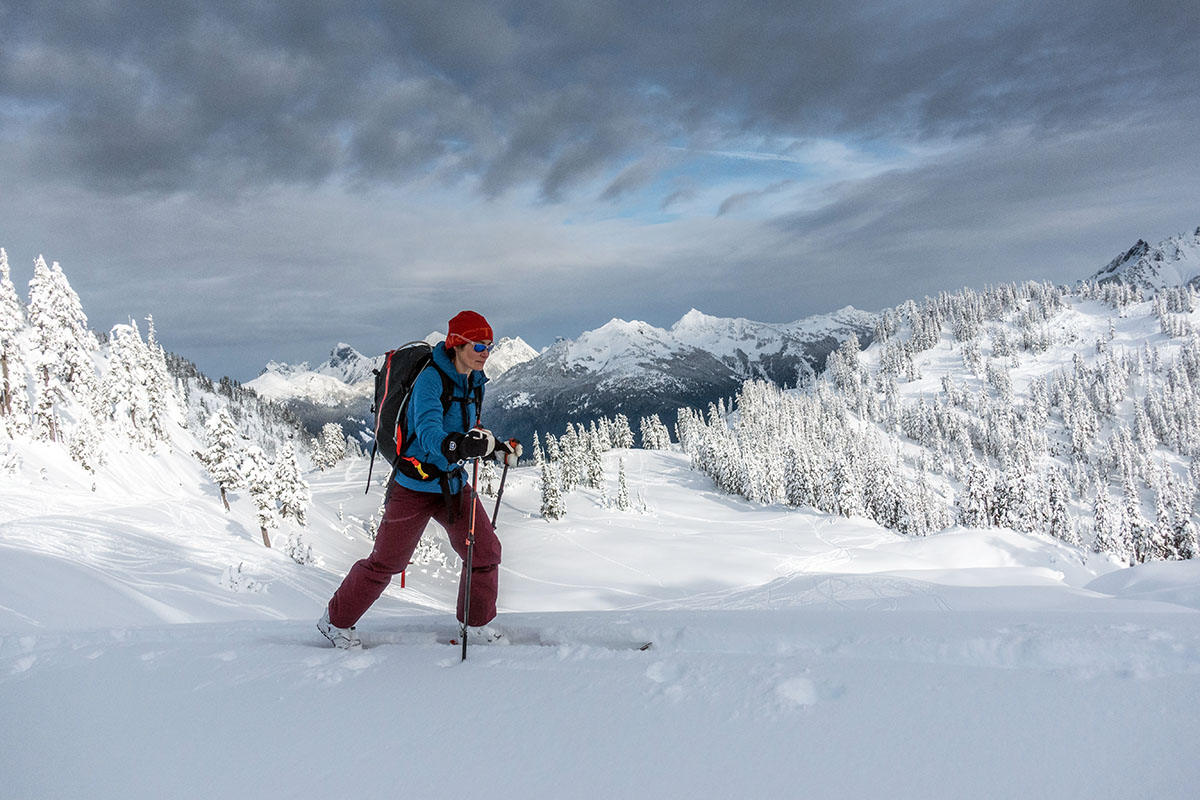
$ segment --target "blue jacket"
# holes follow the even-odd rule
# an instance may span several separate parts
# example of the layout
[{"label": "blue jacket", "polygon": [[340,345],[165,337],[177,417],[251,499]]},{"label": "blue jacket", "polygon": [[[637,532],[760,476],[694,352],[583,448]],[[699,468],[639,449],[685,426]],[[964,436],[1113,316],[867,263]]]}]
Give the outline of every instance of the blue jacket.
[{"label": "blue jacket", "polygon": [[[451,354],[442,344],[433,346],[432,355],[434,364],[426,367],[415,380],[406,415],[407,430],[415,432],[416,438],[404,453],[405,457],[414,457],[425,464],[430,464],[449,473],[450,492],[456,494],[462,490],[465,480],[465,471],[461,468],[462,462],[449,463],[442,451],[442,445],[447,435],[455,432],[464,433],[475,425],[481,414],[475,403],[475,389],[484,385],[488,379],[481,371],[473,371],[466,375],[458,373],[454,366]],[[438,369],[450,378],[454,386],[454,396],[471,398],[466,404],[467,426],[463,426],[462,404],[453,400],[444,413],[441,400],[444,385]],[[437,480],[420,481],[397,472],[395,480],[401,485],[412,490],[438,493],[442,490]]]}]

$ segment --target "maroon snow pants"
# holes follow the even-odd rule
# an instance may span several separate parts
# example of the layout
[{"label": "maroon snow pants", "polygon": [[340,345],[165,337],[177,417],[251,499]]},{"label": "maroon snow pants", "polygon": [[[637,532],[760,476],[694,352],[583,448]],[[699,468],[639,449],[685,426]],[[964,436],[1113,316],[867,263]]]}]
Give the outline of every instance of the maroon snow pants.
[{"label": "maroon snow pants", "polygon": [[[393,577],[407,567],[429,521],[434,519],[446,529],[452,547],[463,561],[457,604],[457,618],[462,622],[465,597],[467,544],[471,520],[470,507],[472,491],[468,484],[457,499],[459,507],[451,524],[443,494],[413,491],[392,481],[385,502],[384,514],[371,555],[354,564],[329,603],[330,622],[336,627],[352,627],[383,592]],[[501,546],[481,501],[475,498],[474,546],[469,626],[484,626],[495,617],[498,588],[498,568],[501,558]]]}]

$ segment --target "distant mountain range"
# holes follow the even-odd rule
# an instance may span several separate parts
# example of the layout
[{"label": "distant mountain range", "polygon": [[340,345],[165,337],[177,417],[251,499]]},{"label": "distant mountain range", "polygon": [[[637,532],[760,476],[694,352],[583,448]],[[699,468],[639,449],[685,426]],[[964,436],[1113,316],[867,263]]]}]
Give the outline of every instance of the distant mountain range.
[{"label": "distant mountain range", "polygon": [[641,417],[657,413],[671,427],[679,407],[705,408],[709,403],[734,395],[743,381],[754,376],[792,387],[823,369],[827,355],[853,334],[865,345],[872,337],[877,315],[848,307],[831,314],[816,316],[785,324],[762,323],[744,319],[712,317],[692,309],[669,329],[616,319],[573,340],[561,340],[537,357],[511,368],[489,386],[484,417],[497,432],[529,441],[534,431],[561,434],[568,422],[582,422],[623,412],[636,428]]},{"label": "distant mountain range", "polygon": [[[562,339],[540,354],[521,339],[501,339],[488,362],[489,386],[483,418],[497,433],[530,441],[534,431],[561,434],[568,422],[582,422],[623,412],[636,428],[639,418],[657,413],[670,426],[679,407],[706,408],[709,403],[733,396],[746,378],[763,378],[789,387],[822,371],[828,354],[854,334],[865,348],[873,338],[878,315],[848,307],[838,311],[781,324],[710,316],[693,309],[667,330],[642,322],[616,319],[575,339]],[[264,397],[286,403],[313,433],[328,421],[337,421],[348,433],[369,439],[373,370],[381,358],[364,356],[348,344],[338,343],[326,361],[315,367],[270,362],[259,376],[246,384]],[[1099,282],[1121,281],[1144,291],[1183,285],[1200,286],[1200,227],[1191,234],[1177,235],[1152,246],[1142,240],[1086,280]],[[432,332],[426,340],[436,344],[444,335]]]},{"label": "distant mountain range", "polygon": [[[657,413],[670,425],[678,408],[686,406],[706,407],[709,402],[732,396],[745,378],[760,377],[791,386],[823,369],[826,356],[853,333],[865,347],[872,335],[877,316],[850,307],[783,325],[709,316],[693,309],[669,329],[616,319],[573,340],[561,340],[540,354],[519,338],[500,340],[488,361],[489,388],[483,418],[500,434],[530,440],[534,431],[561,433],[567,424],[625,413],[636,427],[639,417]],[[373,388],[373,370],[381,358],[364,356],[346,343],[336,345],[327,361],[315,367],[270,362],[259,376],[245,384],[263,397],[287,404],[313,433],[330,420],[342,424],[348,434],[362,434],[372,426],[369,410]],[[440,342],[443,336],[434,332],[425,341]]]}]

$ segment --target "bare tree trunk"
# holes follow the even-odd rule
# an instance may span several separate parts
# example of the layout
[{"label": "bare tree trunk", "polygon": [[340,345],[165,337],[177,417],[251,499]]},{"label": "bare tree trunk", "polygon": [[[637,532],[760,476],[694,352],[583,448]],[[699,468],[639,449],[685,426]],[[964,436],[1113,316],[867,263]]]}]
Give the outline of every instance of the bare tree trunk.
[{"label": "bare tree trunk", "polygon": [[225,510],[227,513],[231,510],[229,502],[227,498],[226,491],[225,487],[220,487],[220,496],[222,501],[224,505]]},{"label": "bare tree trunk", "polygon": [[271,548],[271,544],[269,539],[267,530],[264,526],[260,528],[264,544],[267,548]]},{"label": "bare tree trunk", "polygon": [[0,397],[3,401],[3,411],[7,416],[12,414],[10,385],[9,380],[9,372],[8,368],[7,357],[0,357],[0,373],[2,373],[2,384],[0,384]]}]

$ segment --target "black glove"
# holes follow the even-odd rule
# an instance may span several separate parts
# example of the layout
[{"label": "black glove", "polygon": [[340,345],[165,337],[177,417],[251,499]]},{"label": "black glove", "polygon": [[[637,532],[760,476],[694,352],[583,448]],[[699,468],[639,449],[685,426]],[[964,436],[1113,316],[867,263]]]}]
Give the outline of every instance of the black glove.
[{"label": "black glove", "polygon": [[523,449],[519,440],[513,439],[509,439],[507,442],[497,441],[494,454],[496,461],[506,466],[513,467],[517,466],[520,458],[523,453]]},{"label": "black glove", "polygon": [[443,455],[451,462],[485,457],[492,454],[496,447],[496,441],[491,432],[485,429],[475,428],[465,434],[457,433],[450,434],[443,440],[442,447]]}]

